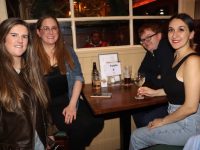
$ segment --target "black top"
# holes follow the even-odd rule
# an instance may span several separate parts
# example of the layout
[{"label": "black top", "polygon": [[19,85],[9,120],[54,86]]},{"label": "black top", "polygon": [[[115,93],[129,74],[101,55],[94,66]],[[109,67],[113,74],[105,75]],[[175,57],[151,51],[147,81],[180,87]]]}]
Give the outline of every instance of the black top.
[{"label": "black top", "polygon": [[66,104],[67,100],[65,99],[68,99],[68,92],[67,94],[68,88],[67,79],[66,74],[62,75],[59,70],[59,68],[57,65],[56,67],[52,67],[52,69],[50,73],[45,76],[45,78],[47,82],[49,89],[53,105],[54,104],[64,104],[62,103]]},{"label": "black top", "polygon": [[144,74],[146,79],[145,80],[145,84],[143,85],[156,89],[161,88],[163,87],[163,83],[162,79],[163,79],[165,75],[170,69],[171,68],[174,57],[174,51],[172,47],[170,45],[167,39],[161,39],[157,49],[152,52],[154,53],[147,51],[145,56],[138,71],[139,72]]},{"label": "black top", "polygon": [[179,68],[188,57],[192,55],[199,55],[196,53],[193,53],[189,54],[182,59],[176,66],[171,69],[167,75],[165,79],[164,86],[165,93],[166,93],[170,103],[173,104],[177,105],[181,105],[183,104],[185,100],[185,96],[184,83],[180,81],[176,78],[176,74]]}]

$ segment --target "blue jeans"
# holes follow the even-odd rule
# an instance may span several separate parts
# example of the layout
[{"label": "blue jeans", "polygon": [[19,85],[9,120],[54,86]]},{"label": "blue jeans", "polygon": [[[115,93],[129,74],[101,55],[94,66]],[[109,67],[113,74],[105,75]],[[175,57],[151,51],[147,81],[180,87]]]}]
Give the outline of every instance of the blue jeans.
[{"label": "blue jeans", "polygon": [[136,110],[132,112],[132,116],[134,121],[137,128],[143,127],[148,125],[148,123],[156,118],[162,118],[166,116],[167,114],[168,116],[167,108],[168,110],[168,104],[164,104],[164,105],[155,106],[147,108],[141,109]]},{"label": "blue jeans", "polygon": [[198,150],[200,147],[200,135],[198,135],[190,137],[186,144],[185,145],[183,150]]},{"label": "blue jeans", "polygon": [[44,146],[40,140],[38,135],[36,131],[35,132],[35,146],[34,150],[45,150]]},{"label": "blue jeans", "polygon": [[[149,130],[147,127],[143,127],[135,130],[132,134],[131,136],[129,150],[139,150],[153,145],[160,144],[172,145],[183,146],[191,136],[195,135],[200,134],[200,108],[199,106],[197,113],[194,114],[180,121],[162,126],[160,127]],[[173,112],[178,108],[181,106],[177,105],[169,104],[168,108],[168,112],[169,114]]]}]

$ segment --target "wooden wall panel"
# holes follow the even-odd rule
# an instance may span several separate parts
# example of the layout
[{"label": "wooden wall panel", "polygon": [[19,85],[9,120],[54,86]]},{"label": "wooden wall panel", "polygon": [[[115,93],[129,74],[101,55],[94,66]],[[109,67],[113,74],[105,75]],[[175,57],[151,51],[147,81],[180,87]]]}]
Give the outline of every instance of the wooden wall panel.
[{"label": "wooden wall panel", "polygon": [[86,150],[115,150],[120,149],[120,138],[119,133],[120,135],[119,126],[119,119],[109,119],[111,120],[106,120],[105,123],[103,131],[93,140],[89,147],[86,148]]}]

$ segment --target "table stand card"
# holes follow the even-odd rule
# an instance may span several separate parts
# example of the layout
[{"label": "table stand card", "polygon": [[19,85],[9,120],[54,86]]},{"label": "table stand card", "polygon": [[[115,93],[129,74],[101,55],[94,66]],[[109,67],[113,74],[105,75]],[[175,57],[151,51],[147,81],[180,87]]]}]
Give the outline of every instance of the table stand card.
[{"label": "table stand card", "polygon": [[121,66],[120,62],[107,62],[109,63],[105,63],[104,68],[104,72],[106,76],[114,76],[121,75]]},{"label": "table stand card", "polygon": [[106,87],[108,86],[108,82],[114,83],[118,81],[120,81],[121,69],[121,65],[119,61],[118,60],[118,54],[116,53],[112,53],[110,54],[100,54],[99,56],[99,60],[101,75],[101,81],[102,79],[101,85],[102,87]]}]

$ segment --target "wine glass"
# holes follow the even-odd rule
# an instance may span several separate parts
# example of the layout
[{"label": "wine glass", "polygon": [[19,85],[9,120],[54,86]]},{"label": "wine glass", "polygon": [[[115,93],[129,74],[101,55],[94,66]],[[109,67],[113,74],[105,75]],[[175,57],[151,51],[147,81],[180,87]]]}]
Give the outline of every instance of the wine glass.
[{"label": "wine glass", "polygon": [[[145,81],[145,77],[144,74],[138,73],[134,76],[134,80],[135,86],[136,84],[139,88],[143,86],[141,85],[143,85]],[[139,94],[140,95],[135,96],[135,99],[144,99],[144,96]]]}]

